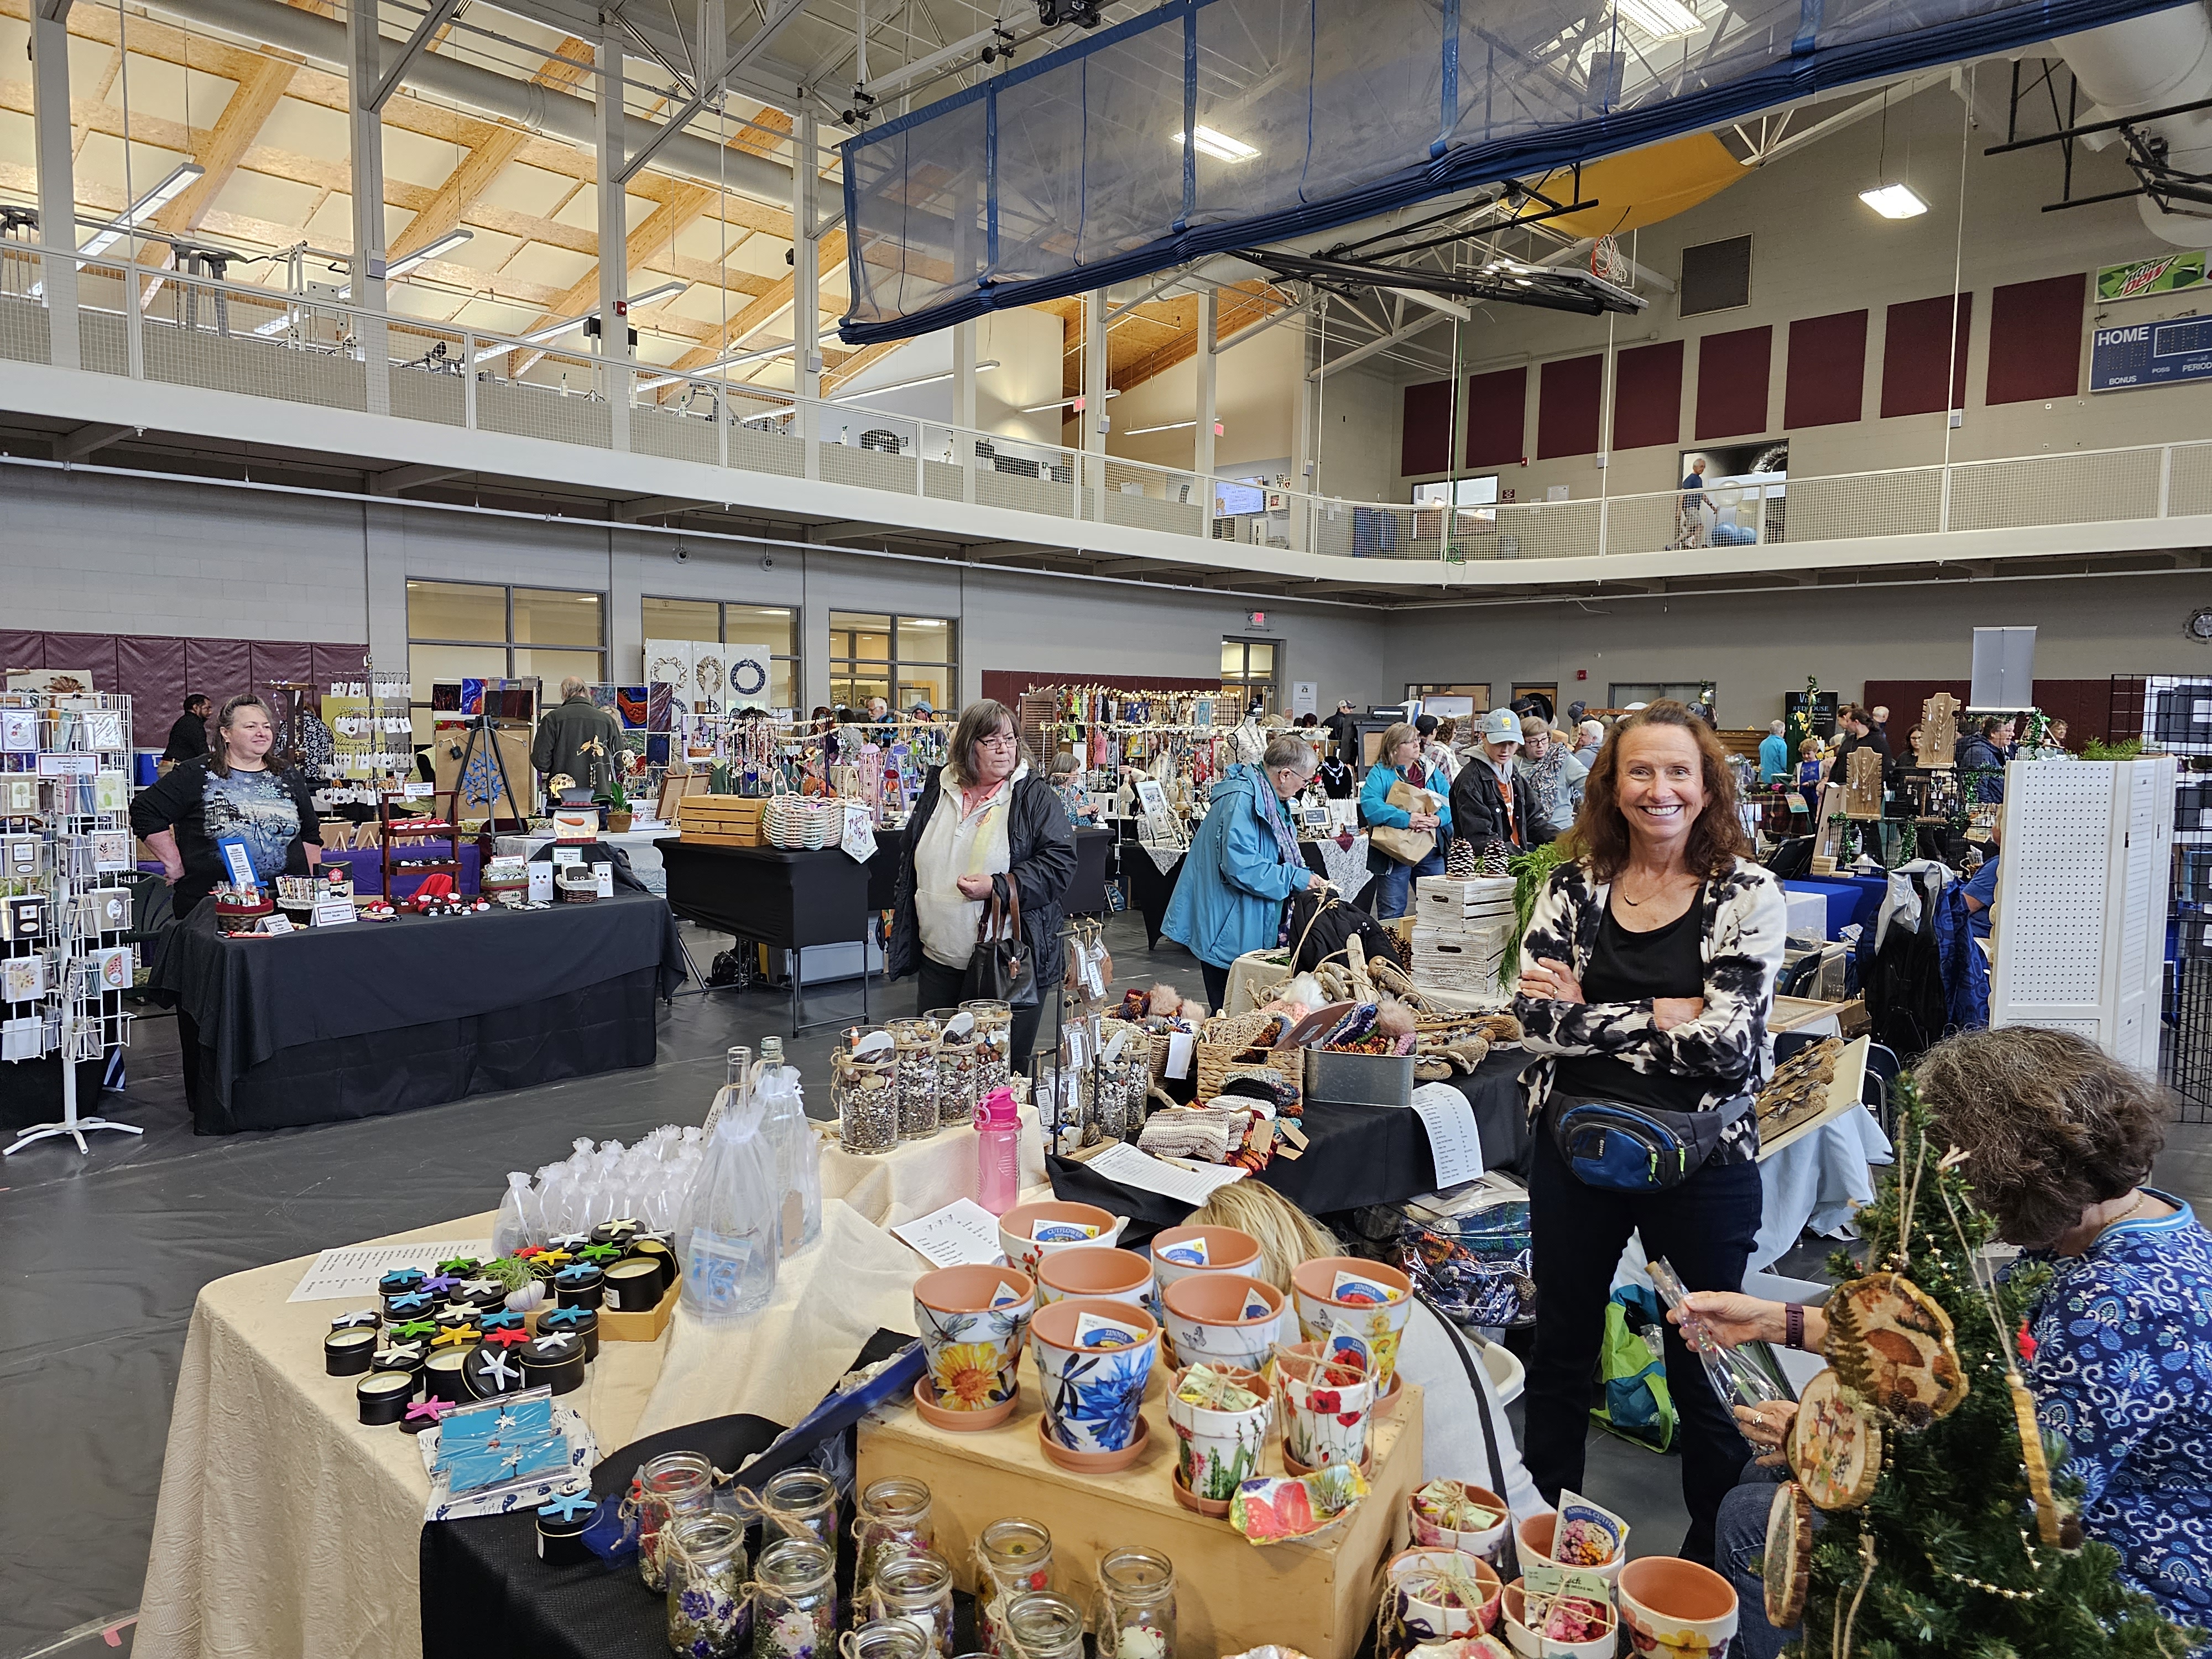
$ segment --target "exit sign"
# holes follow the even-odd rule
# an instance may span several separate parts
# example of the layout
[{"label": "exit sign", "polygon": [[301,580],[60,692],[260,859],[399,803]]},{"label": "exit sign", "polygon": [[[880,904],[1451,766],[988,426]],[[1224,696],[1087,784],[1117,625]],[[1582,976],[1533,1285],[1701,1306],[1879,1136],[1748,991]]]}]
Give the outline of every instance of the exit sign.
[{"label": "exit sign", "polygon": [[1267,624],[1267,616],[1265,611],[1255,611],[1248,613],[1248,625],[1255,629],[1264,628]]}]

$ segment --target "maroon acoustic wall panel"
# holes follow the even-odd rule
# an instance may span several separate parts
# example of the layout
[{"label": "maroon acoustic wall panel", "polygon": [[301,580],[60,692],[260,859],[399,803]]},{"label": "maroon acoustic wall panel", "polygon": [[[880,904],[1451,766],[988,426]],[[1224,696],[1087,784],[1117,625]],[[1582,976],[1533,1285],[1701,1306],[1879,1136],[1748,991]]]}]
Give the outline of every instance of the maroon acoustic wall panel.
[{"label": "maroon acoustic wall panel", "polygon": [[1615,409],[1612,445],[1615,450],[1679,444],[1684,351],[1681,340],[1672,340],[1624,349],[1617,354],[1615,368]]},{"label": "maroon acoustic wall panel", "polygon": [[1449,446],[1451,380],[1407,385],[1402,392],[1401,476],[1414,477],[1448,471],[1449,465]]},{"label": "maroon acoustic wall panel", "polygon": [[368,650],[364,645],[317,642],[312,646],[313,678],[319,692],[326,693],[332,684],[362,681],[365,678],[364,659]]},{"label": "maroon acoustic wall panel", "polygon": [[2078,391],[2086,276],[2075,274],[1996,288],[1992,295],[1985,400],[1989,404],[2074,397]]},{"label": "maroon acoustic wall panel", "polygon": [[[1886,418],[1964,408],[1973,295],[1967,290],[1958,295],[1954,337],[1952,295],[1887,307],[1880,413]],[[1942,366],[1948,349],[1952,360],[1951,382],[1947,403]]]},{"label": "maroon acoustic wall panel", "polygon": [[1526,457],[1525,420],[1528,371],[1524,366],[1470,377],[1468,385],[1468,394],[1463,465],[1469,468],[1516,465]]},{"label": "maroon acoustic wall panel", "polygon": [[10,670],[34,670],[44,666],[45,635],[42,631],[0,628],[0,673]]},{"label": "maroon acoustic wall panel", "polygon": [[314,684],[313,647],[307,642],[251,641],[252,683],[258,691],[279,684]]},{"label": "maroon acoustic wall panel", "polygon": [[218,711],[228,698],[250,690],[252,684],[252,645],[242,639],[192,639],[185,641],[185,689],[209,696]]},{"label": "maroon acoustic wall panel", "polygon": [[185,641],[177,637],[125,635],[116,638],[118,665],[117,689],[131,696],[135,747],[159,749],[165,745],[169,727],[181,714],[185,687]]},{"label": "maroon acoustic wall panel", "polygon": [[1820,425],[1858,422],[1863,416],[1868,313],[1867,310],[1796,319],[1790,324],[1785,378],[1784,428],[1793,430]]},{"label": "maroon acoustic wall panel", "polygon": [[1536,453],[1539,459],[1595,453],[1598,447],[1600,409],[1603,374],[1602,354],[1587,356],[1543,363],[1540,378]]},{"label": "maroon acoustic wall panel", "polygon": [[116,635],[102,634],[69,634],[49,631],[46,635],[46,659],[44,666],[50,670],[90,670],[94,690],[106,692],[117,690],[117,657]]},{"label": "maroon acoustic wall panel", "polygon": [[1771,347],[1771,326],[1764,326],[1705,336],[1699,342],[1695,433],[1698,441],[1764,433],[1767,428],[1768,387]]}]

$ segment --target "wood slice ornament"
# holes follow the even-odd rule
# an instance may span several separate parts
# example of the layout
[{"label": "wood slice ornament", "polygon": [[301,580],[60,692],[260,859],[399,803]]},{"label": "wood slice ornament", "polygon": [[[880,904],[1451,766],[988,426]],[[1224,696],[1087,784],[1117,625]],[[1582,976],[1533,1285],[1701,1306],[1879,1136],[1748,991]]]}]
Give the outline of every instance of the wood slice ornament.
[{"label": "wood slice ornament", "polygon": [[1969,1386],[1958,1354],[1951,1318],[1932,1297],[1901,1274],[1881,1271],[1846,1283],[1832,1292],[1826,1310],[1830,1328],[1826,1354],[1842,1381],[1869,1404],[1904,1428],[1917,1431],[1952,1412],[1966,1396]]},{"label": "wood slice ornament", "polygon": [[1875,1488],[1882,1465],[1882,1438],[1879,1419],[1830,1367],[1815,1376],[1804,1389],[1784,1445],[1789,1467],[1811,1502],[1824,1510],[1851,1509],[1867,1503]]},{"label": "wood slice ornament", "polygon": [[1765,1535],[1763,1576],[1765,1610],[1769,1623],[1780,1631],[1796,1626],[1802,1617],[1808,1586],[1814,1535],[1814,1508],[1802,1488],[1794,1480],[1780,1484],[1770,1509]]},{"label": "wood slice ornament", "polygon": [[1825,1037],[1802,1048],[1778,1066],[1769,1083],[1756,1097],[1755,1109],[1762,1143],[1771,1140],[1821,1110],[1826,1104],[1844,1045],[1838,1038]]}]

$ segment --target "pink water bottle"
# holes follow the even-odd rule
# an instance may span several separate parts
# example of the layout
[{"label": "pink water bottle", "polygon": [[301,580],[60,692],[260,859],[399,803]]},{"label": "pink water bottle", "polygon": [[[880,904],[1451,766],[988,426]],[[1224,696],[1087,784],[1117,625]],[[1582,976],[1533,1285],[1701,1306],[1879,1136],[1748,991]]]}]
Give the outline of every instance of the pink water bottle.
[{"label": "pink water bottle", "polygon": [[1018,1147],[1020,1127],[1018,1106],[1010,1088],[1002,1085],[991,1091],[976,1106],[973,1120],[977,1136],[978,1202],[993,1215],[1002,1215],[1016,1205],[1019,1193]]}]

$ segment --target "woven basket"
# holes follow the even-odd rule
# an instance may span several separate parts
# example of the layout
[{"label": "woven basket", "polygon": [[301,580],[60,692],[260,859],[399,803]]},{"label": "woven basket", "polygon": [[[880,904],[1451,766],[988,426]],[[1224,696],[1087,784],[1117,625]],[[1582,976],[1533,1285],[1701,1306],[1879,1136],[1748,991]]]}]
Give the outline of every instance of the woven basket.
[{"label": "woven basket", "polygon": [[771,798],[763,815],[763,835],[768,845],[781,849],[789,850],[804,846],[805,830],[802,817],[805,809],[804,799],[794,793],[781,793]]},{"label": "woven basket", "polygon": [[1276,1071],[1285,1083],[1303,1094],[1304,1049],[1292,1045],[1265,1050],[1249,1044],[1200,1042],[1195,1044],[1194,1099],[1201,1104],[1217,1097],[1231,1078],[1270,1069]]}]

